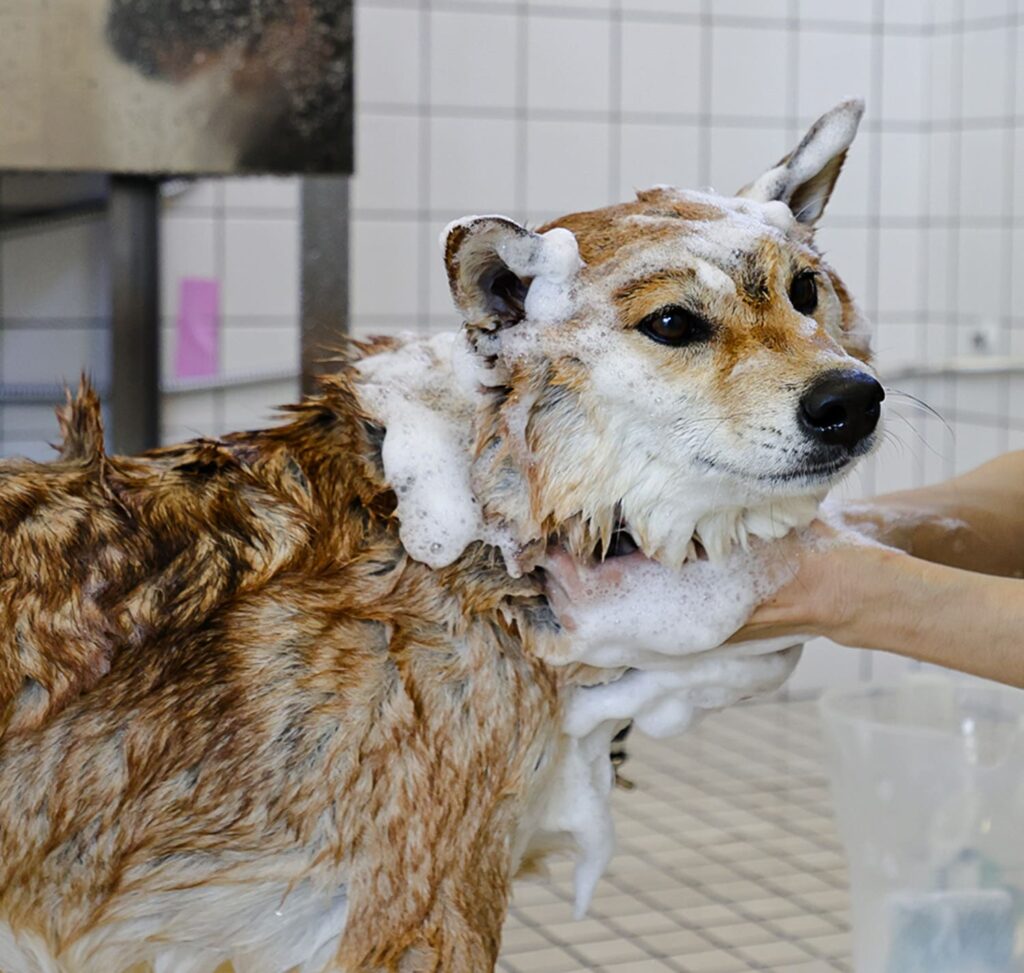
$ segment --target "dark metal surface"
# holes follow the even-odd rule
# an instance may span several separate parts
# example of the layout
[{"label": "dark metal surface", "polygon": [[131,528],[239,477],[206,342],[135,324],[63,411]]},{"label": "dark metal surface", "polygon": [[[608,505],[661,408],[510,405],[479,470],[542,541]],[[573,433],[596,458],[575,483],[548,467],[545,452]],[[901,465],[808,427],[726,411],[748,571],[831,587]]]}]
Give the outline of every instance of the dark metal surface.
[{"label": "dark metal surface", "polygon": [[301,337],[302,392],[309,393],[316,391],[316,376],[326,370],[324,362],[336,351],[348,329],[348,227],[348,180],[344,177],[308,177],[302,181]]},{"label": "dark metal surface", "polygon": [[158,445],[160,390],[159,385],[158,182],[144,177],[117,176],[112,179],[109,222],[112,256],[111,306],[112,342],[111,414],[114,452],[135,453]]},{"label": "dark metal surface", "polygon": [[352,167],[352,0],[0,0],[0,169],[168,173],[348,173]]}]

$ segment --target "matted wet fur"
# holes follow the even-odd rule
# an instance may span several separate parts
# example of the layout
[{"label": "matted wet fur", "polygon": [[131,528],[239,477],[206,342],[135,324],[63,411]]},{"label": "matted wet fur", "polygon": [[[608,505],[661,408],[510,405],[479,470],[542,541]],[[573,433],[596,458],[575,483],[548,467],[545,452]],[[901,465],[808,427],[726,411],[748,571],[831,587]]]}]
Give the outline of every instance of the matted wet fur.
[{"label": "matted wet fur", "polygon": [[[134,459],[105,455],[98,399],[86,383],[59,413],[63,439],[53,464],[8,459],[0,465],[0,972],[5,973],[116,973],[141,961],[161,973],[209,973],[229,958],[240,972],[483,973],[494,968],[513,875],[534,861],[528,839],[558,765],[563,711],[574,687],[616,679],[622,672],[558,663],[560,634],[535,567],[546,543],[556,541],[582,558],[625,523],[647,553],[677,564],[702,540],[711,551],[750,536],[775,536],[814,511],[814,501],[863,450],[809,445],[793,410],[808,381],[867,352],[858,315],[838,277],[814,249],[810,238],[860,117],[859,104],[831,112],[790,156],[749,188],[750,202],[656,188],[633,203],[566,217],[539,234],[494,217],[455,223],[447,237],[447,269],[482,377],[473,429],[472,481],[482,511],[508,543],[472,541],[432,568],[409,554],[384,458],[387,430],[364,385],[366,360],[400,350],[392,339],[355,343],[318,394],[291,408],[282,426],[168,447]],[[655,481],[712,438],[704,426],[694,440],[663,392],[686,388],[697,408],[734,402],[716,452],[693,456],[697,476],[715,476],[733,508],[709,511],[679,534],[672,482]],[[705,347],[681,352],[643,336],[644,322],[674,301],[717,321]],[[590,378],[609,361],[642,363],[650,399],[602,401]],[[530,343],[514,334],[539,294],[572,311]],[[810,272],[819,277],[822,306],[798,312],[791,302],[791,280]],[[658,447],[641,464],[622,452],[632,438]],[[756,246],[736,249],[730,227],[754,234]],[[709,242],[689,270],[672,262]],[[729,449],[752,464],[734,476]],[[753,514],[741,501],[756,494],[766,505]],[[591,339],[609,321],[610,344]],[[548,353],[552,333],[569,350]],[[751,425],[753,409],[777,412]]]},{"label": "matted wet fur", "polygon": [[[528,792],[527,782],[555,725],[559,687],[568,674],[532,659],[512,605],[539,597],[536,581],[511,582],[495,553],[478,544],[449,569],[434,572],[405,555],[393,527],[394,500],[378,462],[380,431],[367,422],[343,372],[278,428],[194,442],[131,459],[104,456],[98,399],[87,385],[62,412],[62,457],[52,465],[8,461],[0,474],[0,782],[0,913],[9,925],[63,952],[68,969],[117,970],[115,959],[157,951],[144,943],[179,908],[201,910],[213,904],[195,889],[217,890],[219,923],[238,906],[238,923],[251,922],[249,896],[283,914],[281,928],[251,933],[256,951],[270,951],[290,920],[325,925],[325,942],[337,937],[322,903],[308,916],[292,905],[305,885],[329,901],[342,891],[349,902],[340,969],[484,970],[493,964],[511,876],[508,845],[494,836],[512,833]],[[91,959],[90,930],[101,930],[105,946]],[[0,935],[0,963],[10,959]]]}]

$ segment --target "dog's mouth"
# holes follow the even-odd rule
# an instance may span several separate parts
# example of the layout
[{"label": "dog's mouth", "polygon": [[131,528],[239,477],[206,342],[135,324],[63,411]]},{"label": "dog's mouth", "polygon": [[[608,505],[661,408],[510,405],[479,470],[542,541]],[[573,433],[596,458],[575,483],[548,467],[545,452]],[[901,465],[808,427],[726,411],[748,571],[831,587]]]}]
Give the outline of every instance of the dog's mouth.
[{"label": "dog's mouth", "polygon": [[741,480],[769,486],[809,486],[818,487],[831,481],[852,467],[853,463],[872,449],[872,446],[855,452],[845,451],[840,455],[824,460],[810,460],[802,462],[788,470],[772,471],[758,471],[742,469],[727,462],[702,456],[697,456],[697,462],[706,469]]},{"label": "dog's mouth", "polygon": [[[615,529],[606,548],[599,542],[594,549],[592,557],[595,562],[605,561],[633,556],[645,557],[642,552],[640,546],[624,522],[620,522]],[[692,542],[698,560],[707,559],[707,552],[697,537],[693,537]]]}]

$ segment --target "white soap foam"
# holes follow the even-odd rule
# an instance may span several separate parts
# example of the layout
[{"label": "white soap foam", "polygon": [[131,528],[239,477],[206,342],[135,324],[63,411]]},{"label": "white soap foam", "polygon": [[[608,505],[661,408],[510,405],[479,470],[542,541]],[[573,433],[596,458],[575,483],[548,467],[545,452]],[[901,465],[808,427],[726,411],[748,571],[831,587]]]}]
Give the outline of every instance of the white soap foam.
[{"label": "white soap foam", "polygon": [[402,346],[359,361],[361,398],[374,416],[385,428],[382,456],[386,478],[396,494],[400,537],[410,556],[436,569],[452,564],[475,540],[485,540],[504,550],[511,572],[519,573],[513,557],[517,545],[512,537],[485,524],[480,506],[469,483],[477,387],[463,336],[446,333],[427,339],[407,336]]},{"label": "white soap foam", "polygon": [[754,609],[792,576],[794,566],[777,560],[764,544],[752,550],[734,549],[721,559],[693,561],[677,571],[637,554],[588,566],[577,564],[565,553],[552,552],[545,563],[549,578],[549,599],[556,614],[571,631],[571,660],[601,667],[671,668],[680,657],[702,653],[722,645],[746,620]]}]

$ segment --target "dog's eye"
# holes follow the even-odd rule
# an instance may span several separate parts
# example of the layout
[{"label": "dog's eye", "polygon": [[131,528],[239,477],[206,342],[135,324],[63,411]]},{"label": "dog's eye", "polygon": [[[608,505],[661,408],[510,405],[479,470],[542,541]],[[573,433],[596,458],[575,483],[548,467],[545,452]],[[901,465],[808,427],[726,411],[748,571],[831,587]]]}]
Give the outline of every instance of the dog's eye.
[{"label": "dog's eye", "polygon": [[792,281],[789,294],[792,305],[799,313],[810,316],[816,310],[818,299],[816,277],[816,272],[807,270],[798,273]]},{"label": "dog's eye", "polygon": [[657,342],[673,346],[681,346],[706,340],[710,337],[711,329],[708,323],[684,308],[677,306],[669,306],[652,313],[639,322],[638,330]]}]

